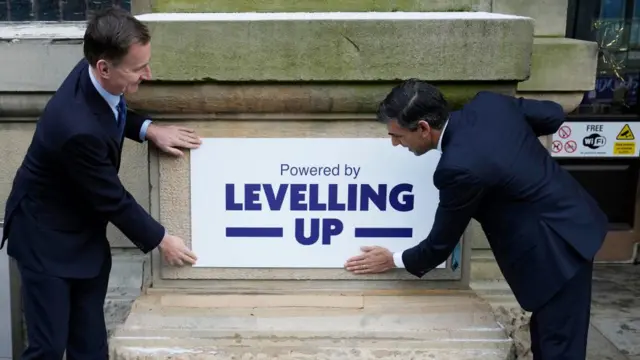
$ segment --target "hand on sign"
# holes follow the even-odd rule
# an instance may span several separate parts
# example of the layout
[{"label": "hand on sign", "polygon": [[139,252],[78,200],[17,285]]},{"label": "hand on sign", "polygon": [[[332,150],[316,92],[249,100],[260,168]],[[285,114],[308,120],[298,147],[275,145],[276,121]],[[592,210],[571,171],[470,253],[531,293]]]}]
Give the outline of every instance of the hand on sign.
[{"label": "hand on sign", "polygon": [[361,248],[363,254],[349,258],[345,264],[345,268],[349,271],[353,272],[356,274],[368,274],[381,273],[395,267],[392,253],[388,249],[377,246],[365,246]]},{"label": "hand on sign", "polygon": [[201,143],[201,139],[196,135],[194,130],[188,128],[176,126],[163,126],[152,124],[149,125],[147,132],[147,138],[153,142],[159,149],[166,153],[179,157],[183,156],[183,152],[178,148],[195,149],[199,147]]},{"label": "hand on sign", "polygon": [[166,234],[159,246],[161,252],[168,264],[172,266],[182,266],[186,264],[194,265],[198,257],[186,246],[181,238],[172,235]]}]

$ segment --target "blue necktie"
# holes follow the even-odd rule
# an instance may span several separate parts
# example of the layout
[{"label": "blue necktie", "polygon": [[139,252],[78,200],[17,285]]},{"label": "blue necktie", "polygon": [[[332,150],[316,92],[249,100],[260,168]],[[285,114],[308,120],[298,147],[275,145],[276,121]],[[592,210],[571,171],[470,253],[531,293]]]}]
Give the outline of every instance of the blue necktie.
[{"label": "blue necktie", "polygon": [[451,265],[452,271],[455,271],[459,267],[461,258],[461,242],[458,242],[452,253],[451,260]]},{"label": "blue necktie", "polygon": [[124,130],[126,121],[126,103],[124,97],[125,96],[121,96],[120,101],[117,107],[118,112],[117,125],[119,132],[119,139],[123,138],[122,137],[122,134]]}]

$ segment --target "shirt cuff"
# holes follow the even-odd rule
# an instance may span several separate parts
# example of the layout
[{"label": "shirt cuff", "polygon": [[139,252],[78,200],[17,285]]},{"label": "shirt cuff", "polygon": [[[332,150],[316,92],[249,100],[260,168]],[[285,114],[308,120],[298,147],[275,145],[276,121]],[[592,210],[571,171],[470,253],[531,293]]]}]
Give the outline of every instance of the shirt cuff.
[{"label": "shirt cuff", "polygon": [[398,268],[404,268],[404,264],[402,258],[402,256],[403,252],[397,252],[393,254],[394,265]]},{"label": "shirt cuff", "polygon": [[146,140],[146,133],[148,128],[152,121],[147,119],[148,120],[145,120],[141,127],[139,135],[142,142]]}]

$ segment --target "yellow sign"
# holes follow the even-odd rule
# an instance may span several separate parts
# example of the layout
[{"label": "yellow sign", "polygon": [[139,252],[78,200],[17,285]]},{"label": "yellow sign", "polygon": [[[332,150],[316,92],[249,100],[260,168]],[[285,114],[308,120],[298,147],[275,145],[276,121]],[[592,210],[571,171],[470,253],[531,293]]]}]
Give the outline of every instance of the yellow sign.
[{"label": "yellow sign", "polygon": [[616,140],[635,140],[635,137],[631,129],[628,124],[625,124],[623,128],[621,129],[616,138]]},{"label": "yellow sign", "polygon": [[613,151],[614,155],[635,155],[636,151],[635,146],[635,142],[615,142],[614,144]]}]

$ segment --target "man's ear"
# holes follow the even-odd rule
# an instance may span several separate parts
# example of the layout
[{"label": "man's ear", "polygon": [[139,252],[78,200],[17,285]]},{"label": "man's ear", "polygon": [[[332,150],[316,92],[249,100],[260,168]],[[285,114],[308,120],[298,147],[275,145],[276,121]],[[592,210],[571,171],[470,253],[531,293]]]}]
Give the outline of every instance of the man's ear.
[{"label": "man's ear", "polygon": [[431,132],[431,128],[429,124],[425,121],[424,120],[420,120],[417,125],[417,129],[422,137],[428,137]]},{"label": "man's ear", "polygon": [[101,76],[107,79],[110,75],[110,69],[109,64],[105,61],[101,59],[96,63],[96,67],[97,73]]}]

